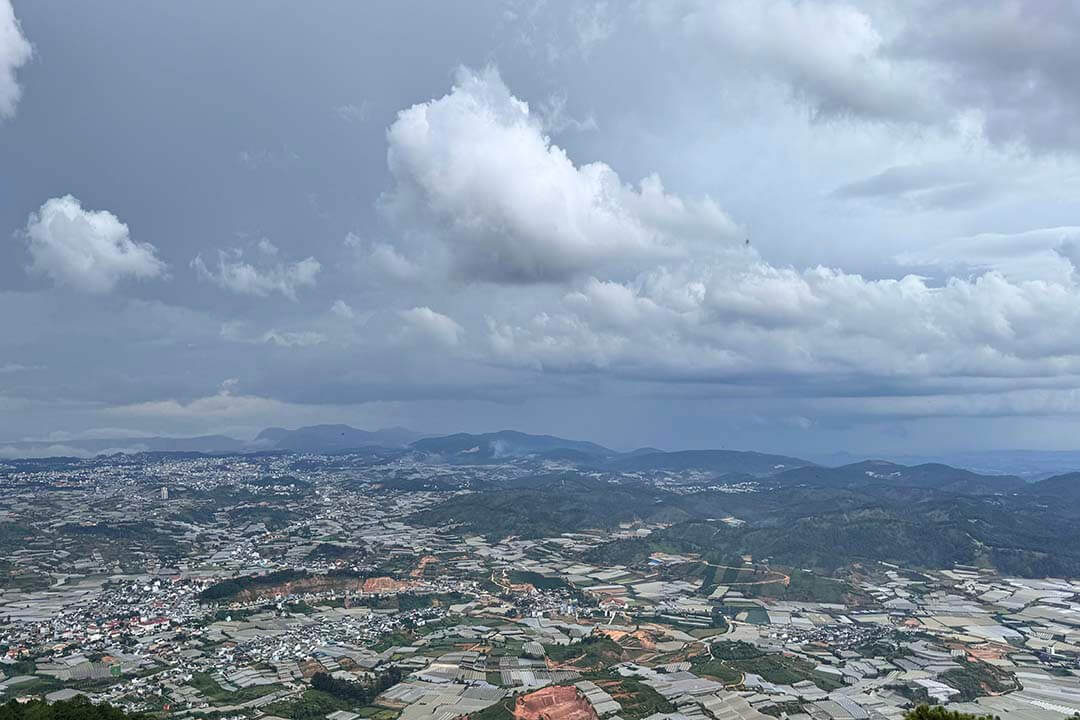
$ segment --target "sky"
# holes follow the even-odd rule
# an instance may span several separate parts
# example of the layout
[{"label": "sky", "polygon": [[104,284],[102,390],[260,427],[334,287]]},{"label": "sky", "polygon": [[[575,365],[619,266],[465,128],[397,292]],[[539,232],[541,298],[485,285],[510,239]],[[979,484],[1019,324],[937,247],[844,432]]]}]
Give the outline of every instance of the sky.
[{"label": "sky", "polygon": [[247,439],[265,427],[341,422],[368,429],[399,425],[429,433],[514,429],[594,440],[618,449],[710,447],[801,453],[916,453],[1004,448],[1075,449],[1080,432],[1080,6],[1070,0],[1015,1],[671,0],[421,3],[410,0],[294,2],[0,0],[0,453],[3,441],[224,433]]}]

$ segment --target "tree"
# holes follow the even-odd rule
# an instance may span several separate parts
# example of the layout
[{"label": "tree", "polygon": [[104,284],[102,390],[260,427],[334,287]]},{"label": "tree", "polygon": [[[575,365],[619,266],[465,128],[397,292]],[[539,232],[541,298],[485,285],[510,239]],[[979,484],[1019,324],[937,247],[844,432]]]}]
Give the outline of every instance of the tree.
[{"label": "tree", "polygon": [[37,700],[26,703],[20,703],[14,699],[0,706],[0,720],[133,720],[143,716],[129,715],[120,709],[104,703],[95,705],[84,698],[77,698],[69,701],[60,701],[50,704]]},{"label": "tree", "polygon": [[385,672],[379,675],[373,683],[361,683],[335,678],[324,672],[316,672],[310,680],[313,688],[331,695],[339,699],[354,703],[356,705],[368,705],[382,692],[401,681],[401,672],[399,668],[392,666]]},{"label": "tree", "polygon": [[914,709],[905,713],[905,720],[1001,720],[989,714],[985,715],[978,715],[947,710],[941,706],[936,706],[920,705]]}]

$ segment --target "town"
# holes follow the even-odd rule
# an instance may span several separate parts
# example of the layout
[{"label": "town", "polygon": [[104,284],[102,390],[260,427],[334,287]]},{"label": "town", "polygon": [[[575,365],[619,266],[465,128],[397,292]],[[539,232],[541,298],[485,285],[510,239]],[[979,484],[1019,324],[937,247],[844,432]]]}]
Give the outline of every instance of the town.
[{"label": "town", "polygon": [[[564,720],[750,720],[765,716],[803,720],[898,718],[918,704],[1019,718],[1055,718],[1080,712],[1080,581],[1015,577],[981,566],[909,567],[884,561],[862,561],[830,574],[748,555],[720,562],[677,548],[653,549],[630,562],[604,561],[605,548],[657,539],[668,524],[651,517],[565,532],[494,536],[455,520],[432,525],[424,512],[538,471],[529,463],[443,464],[409,458],[287,453],[223,456],[160,454],[6,463],[0,476],[0,700],[87,700],[165,717],[315,720],[449,720],[456,717]],[[704,479],[713,493],[753,494],[753,482]],[[742,518],[725,515],[717,526],[740,526]],[[650,480],[660,487],[673,483],[667,472]]]}]

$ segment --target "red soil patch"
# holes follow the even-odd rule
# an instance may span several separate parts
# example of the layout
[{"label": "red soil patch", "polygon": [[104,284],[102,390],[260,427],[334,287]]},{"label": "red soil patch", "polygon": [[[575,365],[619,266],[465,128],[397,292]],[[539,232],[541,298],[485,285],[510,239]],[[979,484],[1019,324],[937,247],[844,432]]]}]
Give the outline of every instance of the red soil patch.
[{"label": "red soil patch", "polygon": [[655,639],[654,634],[644,629],[639,629],[632,632],[605,628],[599,631],[623,647],[631,647],[639,645],[641,649],[652,651],[655,650]]},{"label": "red soil patch", "polygon": [[426,566],[433,563],[437,563],[440,561],[437,557],[430,555],[426,555],[421,557],[416,568],[410,572],[410,576],[416,578],[422,577],[424,573]]},{"label": "red soil patch", "polygon": [[514,713],[516,720],[596,720],[597,716],[588,702],[574,686],[556,686],[545,688],[519,697],[516,702]]},{"label": "red soil patch", "polygon": [[362,587],[362,591],[366,593],[390,593],[403,591],[409,588],[410,584],[406,582],[399,581],[389,577],[370,577],[365,580]]}]

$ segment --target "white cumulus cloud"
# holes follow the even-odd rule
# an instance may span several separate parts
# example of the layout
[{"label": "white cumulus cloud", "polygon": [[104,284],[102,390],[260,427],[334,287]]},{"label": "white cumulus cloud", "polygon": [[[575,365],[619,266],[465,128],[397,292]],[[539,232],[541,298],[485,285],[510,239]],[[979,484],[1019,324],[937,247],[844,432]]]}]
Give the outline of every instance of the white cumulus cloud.
[{"label": "white cumulus cloud", "polygon": [[344,319],[354,319],[354,310],[348,303],[340,299],[338,299],[331,305],[330,312],[337,316]]},{"label": "white cumulus cloud", "polygon": [[800,387],[806,392],[830,394],[870,388],[903,394],[912,382],[962,391],[972,378],[1005,379],[1013,389],[1026,383],[1065,382],[1080,371],[1080,289],[1073,281],[1011,280],[995,270],[972,278],[952,278],[938,287],[918,276],[873,280],[831,268],[784,269],[761,262],[732,263],[691,263],[678,268],[646,271],[629,284],[591,279],[578,290],[565,295],[558,307],[544,307],[531,316],[512,320],[493,314],[489,321],[489,341],[496,356],[522,366],[563,371],[601,369],[623,377],[731,382],[769,387],[775,391]]},{"label": "white cumulus cloud", "polygon": [[23,34],[10,0],[0,0],[0,119],[13,117],[22,92],[16,77],[16,70],[29,60],[33,52],[32,46]]},{"label": "white cumulus cloud", "polygon": [[419,264],[401,254],[394,246],[386,242],[366,241],[350,232],[343,243],[355,253],[358,268],[373,274],[376,279],[387,279],[403,282],[416,280],[423,274]]},{"label": "white cumulus cloud", "polygon": [[542,119],[531,113],[528,104],[513,96],[493,68],[478,73],[462,68],[449,95],[403,110],[388,131],[388,163],[397,185],[383,203],[398,218],[422,217],[429,223],[423,234],[441,237],[455,272],[465,279],[506,283],[529,283],[565,280],[599,268],[635,260],[673,258],[685,255],[688,239],[715,243],[733,240],[738,229],[709,197],[690,202],[667,192],[658,176],[646,177],[637,187],[625,184],[611,167],[601,161],[577,166],[543,131]]},{"label": "white cumulus cloud", "polygon": [[50,277],[54,282],[88,292],[100,293],[112,290],[122,278],[144,279],[162,276],[167,266],[157,257],[155,248],[147,243],[138,243],[131,239],[128,227],[110,212],[85,210],[78,199],[70,195],[47,200],[37,211],[29,216],[24,235],[32,258],[32,269]]},{"label": "white cumulus cloud", "polygon": [[454,346],[459,343],[464,332],[463,328],[453,319],[445,315],[432,310],[427,306],[401,311],[400,316],[405,323],[407,328],[446,346]]},{"label": "white cumulus cloud", "polygon": [[[191,265],[199,277],[233,293],[265,297],[276,291],[292,301],[297,301],[297,292],[301,287],[314,287],[322,265],[312,256],[295,263],[285,263],[279,262],[254,264],[243,259],[243,252],[238,249],[217,251],[217,263],[207,263],[200,254],[192,260]],[[270,253],[260,245],[263,256],[276,257],[277,249]]]}]

